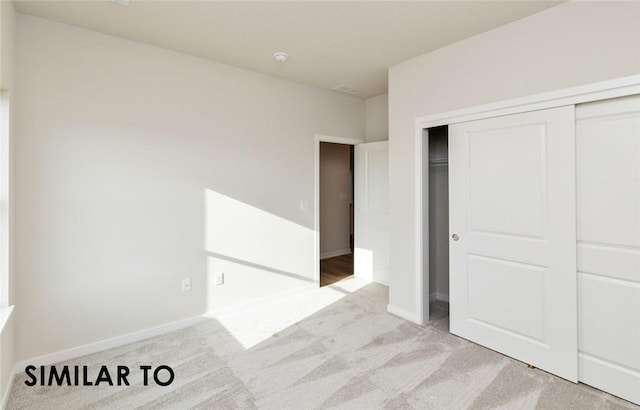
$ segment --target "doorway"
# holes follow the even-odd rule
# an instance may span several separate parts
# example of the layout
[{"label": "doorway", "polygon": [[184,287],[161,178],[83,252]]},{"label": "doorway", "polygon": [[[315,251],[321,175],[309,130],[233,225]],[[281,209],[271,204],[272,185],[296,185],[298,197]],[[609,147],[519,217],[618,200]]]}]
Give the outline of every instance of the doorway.
[{"label": "doorway", "polygon": [[330,285],[353,277],[354,271],[354,145],[326,142],[320,142],[319,159],[319,204],[320,248],[319,262],[320,266],[320,286]]},{"label": "doorway", "polygon": [[428,164],[428,175],[424,175],[423,182],[429,186],[422,190],[429,195],[423,201],[426,205],[424,220],[428,222],[428,229],[424,232],[428,237],[422,242],[428,247],[424,253],[429,256],[425,261],[425,270],[428,274],[429,286],[429,319],[432,325],[447,331],[449,330],[449,185],[448,152],[448,126],[444,125],[427,129],[427,140],[425,144],[423,163]]},{"label": "doorway", "polygon": [[[320,247],[321,234],[320,221],[320,148],[322,143],[332,143],[350,146],[351,201],[353,214],[350,222],[348,217],[346,225],[353,234],[353,244],[351,244],[351,234],[347,235],[348,241],[343,254],[353,254],[353,276],[366,282],[374,282],[388,286],[389,272],[389,230],[388,155],[389,141],[382,141],[366,143],[362,140],[350,138],[321,135],[315,135],[314,228],[315,237],[314,246],[314,274],[316,286],[320,287],[320,262],[322,253]],[[349,201],[349,195],[345,200],[343,195],[342,201]],[[329,256],[326,249],[323,256]]]}]

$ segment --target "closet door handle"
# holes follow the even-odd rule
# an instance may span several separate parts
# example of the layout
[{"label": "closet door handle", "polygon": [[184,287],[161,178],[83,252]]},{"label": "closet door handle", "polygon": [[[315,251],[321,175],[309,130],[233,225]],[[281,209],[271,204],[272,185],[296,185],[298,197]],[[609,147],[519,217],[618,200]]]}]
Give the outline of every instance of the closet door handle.
[{"label": "closet door handle", "polygon": [[458,235],[454,233],[452,236],[453,241],[457,241],[459,240],[459,236]]}]

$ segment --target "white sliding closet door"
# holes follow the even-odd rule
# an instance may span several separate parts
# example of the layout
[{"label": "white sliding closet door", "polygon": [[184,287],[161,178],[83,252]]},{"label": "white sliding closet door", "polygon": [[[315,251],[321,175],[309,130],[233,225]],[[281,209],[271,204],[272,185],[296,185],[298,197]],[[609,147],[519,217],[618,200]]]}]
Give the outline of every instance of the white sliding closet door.
[{"label": "white sliding closet door", "polygon": [[449,125],[450,233],[450,330],[455,334],[570,380],[577,381],[577,331],[575,169],[575,124],[574,105]]},{"label": "white sliding closet door", "polygon": [[577,106],[576,119],[578,240],[579,330],[579,347],[580,381],[640,404],[640,95],[591,103]]}]

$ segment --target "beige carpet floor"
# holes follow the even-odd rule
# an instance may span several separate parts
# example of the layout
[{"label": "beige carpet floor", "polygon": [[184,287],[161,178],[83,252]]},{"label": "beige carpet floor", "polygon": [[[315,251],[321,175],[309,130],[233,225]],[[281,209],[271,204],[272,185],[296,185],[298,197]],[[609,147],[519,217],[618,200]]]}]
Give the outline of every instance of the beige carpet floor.
[{"label": "beige carpet floor", "polygon": [[[263,317],[286,317],[287,313],[278,316],[266,309],[259,310],[266,316],[250,318],[235,317],[245,325],[230,327],[228,319],[209,319],[199,324],[150,339],[76,359],[62,364],[87,366],[95,370],[102,366],[128,365],[132,369],[142,364],[168,364],[175,370],[175,381],[167,387],[143,386],[139,380],[127,387],[26,387],[24,374],[16,377],[8,404],[8,409],[127,409],[131,408],[160,409],[204,408],[219,409],[490,409],[631,409],[637,406],[587,386],[568,382],[455,336],[448,334],[448,313],[444,304],[433,305],[431,325],[420,327],[386,313],[387,287],[370,284],[352,292],[333,289],[342,294],[325,307],[272,335]],[[329,285],[304,298],[305,302],[312,303],[314,297],[321,297]]]}]

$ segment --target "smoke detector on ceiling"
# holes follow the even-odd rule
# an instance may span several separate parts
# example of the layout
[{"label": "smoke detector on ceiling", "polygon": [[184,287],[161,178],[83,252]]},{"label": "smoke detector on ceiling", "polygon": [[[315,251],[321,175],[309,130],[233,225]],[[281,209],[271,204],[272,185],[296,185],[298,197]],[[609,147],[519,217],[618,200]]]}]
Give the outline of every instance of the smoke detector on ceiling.
[{"label": "smoke detector on ceiling", "polygon": [[274,58],[277,62],[282,63],[286,62],[288,57],[288,54],[284,52],[277,52],[274,54]]},{"label": "smoke detector on ceiling", "polygon": [[343,93],[354,95],[358,94],[362,92],[362,90],[352,86],[342,84],[334,87],[332,89]]}]

